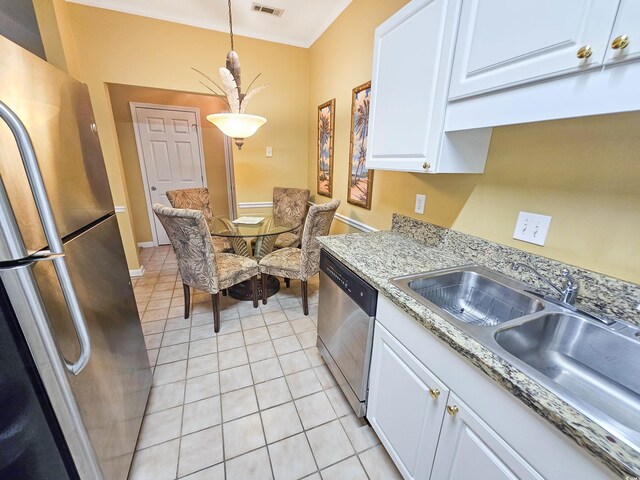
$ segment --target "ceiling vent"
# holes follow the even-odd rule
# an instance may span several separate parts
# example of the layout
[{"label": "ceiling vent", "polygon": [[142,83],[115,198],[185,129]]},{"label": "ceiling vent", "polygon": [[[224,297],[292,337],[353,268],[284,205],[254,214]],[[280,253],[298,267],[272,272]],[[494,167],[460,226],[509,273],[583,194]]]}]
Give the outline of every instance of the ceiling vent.
[{"label": "ceiling vent", "polygon": [[266,14],[274,16],[280,17],[284,14],[284,9],[280,9],[260,4],[254,2],[251,7],[252,11]]}]

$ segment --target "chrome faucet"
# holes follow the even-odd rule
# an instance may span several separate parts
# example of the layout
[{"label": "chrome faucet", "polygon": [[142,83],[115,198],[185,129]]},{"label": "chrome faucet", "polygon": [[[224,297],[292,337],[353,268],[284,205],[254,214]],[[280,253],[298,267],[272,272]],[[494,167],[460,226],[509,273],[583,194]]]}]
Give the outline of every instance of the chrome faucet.
[{"label": "chrome faucet", "polygon": [[535,274],[539,279],[558,293],[562,302],[570,305],[574,305],[579,291],[580,286],[578,280],[572,277],[568,269],[564,268],[561,271],[561,275],[565,280],[562,290],[554,285],[545,277],[532,267],[527,264],[519,262],[512,262],[512,269],[515,271],[524,268]]}]

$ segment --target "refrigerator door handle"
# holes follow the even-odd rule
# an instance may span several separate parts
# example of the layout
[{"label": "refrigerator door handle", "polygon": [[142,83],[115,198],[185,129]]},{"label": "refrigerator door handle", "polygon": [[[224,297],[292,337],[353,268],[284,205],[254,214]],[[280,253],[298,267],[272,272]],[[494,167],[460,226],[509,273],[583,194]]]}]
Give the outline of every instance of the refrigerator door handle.
[{"label": "refrigerator door handle", "polygon": [[57,276],[80,346],[80,352],[77,360],[73,363],[63,358],[67,371],[74,375],[78,375],[88,363],[91,355],[91,346],[89,334],[85,319],[70,276],[63,253],[62,240],[59,236],[48,197],[32,143],[28,133],[20,119],[4,102],[0,101],[0,116],[9,127],[16,141],[23,163],[45,235],[48,243],[50,252],[55,255],[51,259],[54,265]]}]

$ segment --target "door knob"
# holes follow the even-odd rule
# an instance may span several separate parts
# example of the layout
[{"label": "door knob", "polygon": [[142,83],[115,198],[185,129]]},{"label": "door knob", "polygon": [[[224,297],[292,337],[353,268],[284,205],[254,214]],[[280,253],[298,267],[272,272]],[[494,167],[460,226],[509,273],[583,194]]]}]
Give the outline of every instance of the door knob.
[{"label": "door knob", "polygon": [[156,191],[158,189],[154,186],[152,186],[151,189],[152,191]]},{"label": "door knob", "polygon": [[437,399],[440,394],[441,393],[439,389],[434,389],[430,388],[429,390],[429,394],[433,399]]},{"label": "door knob", "polygon": [[448,414],[452,416],[454,416],[458,413],[459,409],[457,405],[447,405],[446,409]]},{"label": "door knob", "polygon": [[611,48],[616,50],[621,49],[621,50],[627,47],[629,43],[629,39],[627,35],[625,34],[624,34],[617,37],[613,40],[611,44]]},{"label": "door knob", "polygon": [[589,58],[592,54],[593,53],[592,48],[588,45],[587,45],[580,48],[577,53],[577,57],[580,59],[584,59]]}]

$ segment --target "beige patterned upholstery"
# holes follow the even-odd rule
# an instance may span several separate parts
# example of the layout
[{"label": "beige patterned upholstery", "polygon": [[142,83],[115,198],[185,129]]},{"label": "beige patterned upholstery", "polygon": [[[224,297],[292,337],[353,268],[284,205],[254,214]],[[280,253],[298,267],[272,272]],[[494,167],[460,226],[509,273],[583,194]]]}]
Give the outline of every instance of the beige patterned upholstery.
[{"label": "beige patterned upholstery", "polygon": [[265,279],[267,275],[279,276],[288,279],[292,278],[301,280],[304,315],[308,315],[307,281],[313,275],[319,271],[320,247],[317,237],[327,235],[340,201],[336,199],[326,204],[312,206],[309,210],[304,226],[301,248],[286,247],[275,251],[265,256],[259,263],[259,268],[263,283],[263,303],[267,303]]},{"label": "beige patterned upholstery", "polygon": [[[202,213],[210,230],[213,228],[214,216],[211,207],[210,198],[208,188],[194,188],[190,189],[172,190],[165,192],[170,203],[173,208],[197,210]],[[216,252],[229,252],[233,251],[231,246],[227,239],[222,237],[212,236],[211,241]]]},{"label": "beige patterned upholstery", "polygon": [[274,187],[273,192],[273,213],[275,224],[279,226],[283,225],[288,226],[293,226],[298,225],[300,226],[291,232],[281,234],[276,240],[274,248],[297,247],[300,242],[300,234],[302,229],[310,193],[308,189],[278,187]]},{"label": "beige patterned upholstery", "polygon": [[248,279],[252,279],[254,307],[258,307],[257,290],[257,284],[258,264],[250,258],[227,253],[216,253],[211,242],[209,228],[201,211],[189,209],[178,209],[165,207],[160,204],[153,204],[153,210],[166,231],[176,256],[179,270],[184,288],[185,304],[185,318],[189,318],[190,308],[190,288],[195,288],[212,294],[215,333],[219,331],[220,325],[219,292]]}]

